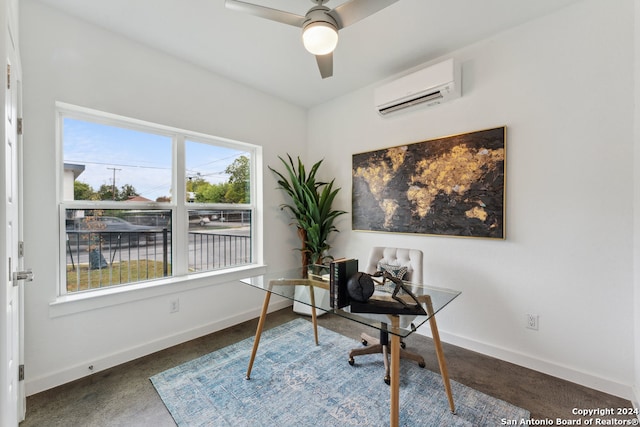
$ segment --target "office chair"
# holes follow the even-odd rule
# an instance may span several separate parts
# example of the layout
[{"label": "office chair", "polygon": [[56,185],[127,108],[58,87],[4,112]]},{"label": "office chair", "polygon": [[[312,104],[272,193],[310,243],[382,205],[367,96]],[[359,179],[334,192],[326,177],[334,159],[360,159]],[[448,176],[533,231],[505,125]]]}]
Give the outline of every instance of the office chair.
[{"label": "office chair", "polygon": [[[423,254],[421,250],[400,248],[380,247],[372,247],[364,272],[371,274],[384,268],[388,271],[393,270],[396,274],[399,270],[405,274],[401,277],[404,281],[422,284],[422,274]],[[351,350],[349,354],[349,365],[355,365],[354,357],[359,355],[382,353],[385,369],[384,383],[390,384],[389,352],[390,353],[388,332],[382,327],[379,338],[375,338],[365,333],[361,334],[361,341],[364,347]],[[422,356],[405,350],[405,344],[401,341],[400,357],[416,361],[421,368],[427,366]],[[379,320],[386,325],[389,319],[386,315],[371,314],[366,316]],[[412,319],[402,319],[407,324],[401,326],[408,326]]]}]

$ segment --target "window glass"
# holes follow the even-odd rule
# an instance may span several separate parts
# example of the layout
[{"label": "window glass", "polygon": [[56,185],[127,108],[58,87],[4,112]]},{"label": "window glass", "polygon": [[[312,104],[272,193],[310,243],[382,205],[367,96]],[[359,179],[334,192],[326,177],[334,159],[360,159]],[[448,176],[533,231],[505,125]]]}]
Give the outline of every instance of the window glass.
[{"label": "window glass", "polygon": [[200,209],[198,210],[189,210],[189,270],[194,272],[215,270],[225,268],[249,264],[252,260],[251,241],[251,231],[252,223],[250,210],[232,209],[222,209],[216,210]]},{"label": "window glass", "polygon": [[250,201],[250,179],[251,153],[246,150],[203,142],[187,140],[185,145],[186,157],[186,192],[187,204],[197,205],[199,209],[189,208],[189,271],[209,271],[251,263],[251,210],[247,208]]},{"label": "window glass", "polygon": [[75,292],[156,279],[171,276],[171,210],[153,210],[77,209],[65,209],[66,259],[66,292]]},{"label": "window glass", "polygon": [[205,272],[217,271],[253,263],[256,245],[253,221],[257,207],[252,203],[256,198],[251,192],[259,187],[252,182],[258,148],[248,144],[199,134],[67,105],[59,104],[60,143],[62,150],[62,191],[60,195],[62,268],[60,293],[64,294]]},{"label": "window glass", "polygon": [[163,135],[66,117],[63,122],[64,184],[63,200],[101,200],[124,201],[130,200],[149,201],[168,201],[171,195],[172,159],[172,138]]},{"label": "window glass", "polygon": [[192,141],[186,141],[186,174],[187,202],[208,203],[250,204],[250,163],[251,157],[249,152],[241,150]]}]

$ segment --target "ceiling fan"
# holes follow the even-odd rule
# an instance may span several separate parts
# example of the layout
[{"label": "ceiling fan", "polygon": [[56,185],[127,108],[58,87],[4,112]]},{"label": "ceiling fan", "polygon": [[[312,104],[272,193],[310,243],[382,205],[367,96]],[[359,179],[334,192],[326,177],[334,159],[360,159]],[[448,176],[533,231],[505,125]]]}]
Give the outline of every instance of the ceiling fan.
[{"label": "ceiling fan", "polygon": [[332,9],[323,5],[330,0],[310,0],[317,5],[310,8],[305,16],[237,0],[225,0],[225,6],[229,9],[247,13],[278,22],[302,28],[302,37],[305,48],[315,55],[322,79],[333,76],[333,53],[338,41],[338,30],[348,26],[398,1],[399,0],[351,0]]}]

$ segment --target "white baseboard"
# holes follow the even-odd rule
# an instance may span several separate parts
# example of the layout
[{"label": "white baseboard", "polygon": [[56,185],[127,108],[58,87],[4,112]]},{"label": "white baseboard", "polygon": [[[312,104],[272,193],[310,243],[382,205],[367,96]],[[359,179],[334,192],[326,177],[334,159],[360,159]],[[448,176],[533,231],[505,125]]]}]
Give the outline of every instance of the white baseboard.
[{"label": "white baseboard", "polygon": [[[566,366],[549,361],[536,358],[511,350],[490,345],[464,337],[459,336],[439,331],[441,341],[483,354],[540,372],[587,387],[626,399],[633,400],[635,397],[635,404],[638,405],[638,396],[637,389],[634,397],[633,385],[621,383],[604,378]],[[430,337],[428,330],[421,327],[419,333]]]},{"label": "white baseboard", "polygon": [[[35,394],[110,368],[153,353],[223,329],[257,317],[260,313],[260,309],[254,309],[226,318],[222,319],[176,334],[158,339],[105,356],[97,360],[93,360],[73,366],[36,378],[27,378],[25,382],[25,388],[27,396]],[[271,303],[269,307],[269,312],[276,311],[291,305],[290,299]],[[93,366],[93,370],[88,369],[89,365]]]}]

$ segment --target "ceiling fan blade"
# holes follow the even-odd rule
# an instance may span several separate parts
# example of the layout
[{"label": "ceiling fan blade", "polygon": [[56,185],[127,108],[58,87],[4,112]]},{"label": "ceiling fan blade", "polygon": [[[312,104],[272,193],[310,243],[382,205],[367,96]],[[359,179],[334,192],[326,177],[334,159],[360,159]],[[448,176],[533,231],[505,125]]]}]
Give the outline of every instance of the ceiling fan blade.
[{"label": "ceiling fan blade", "polygon": [[303,24],[306,18],[302,16],[288,12],[246,2],[237,0],[225,0],[225,7],[228,9],[251,14],[263,18],[282,23],[298,27],[302,27]]},{"label": "ceiling fan blade", "polygon": [[346,27],[371,15],[398,1],[399,0],[352,0],[338,6],[334,9],[328,12],[336,21],[338,23],[339,29]]},{"label": "ceiling fan blade", "polygon": [[333,53],[322,55],[315,55],[316,59],[321,76],[324,79],[333,76]]}]

